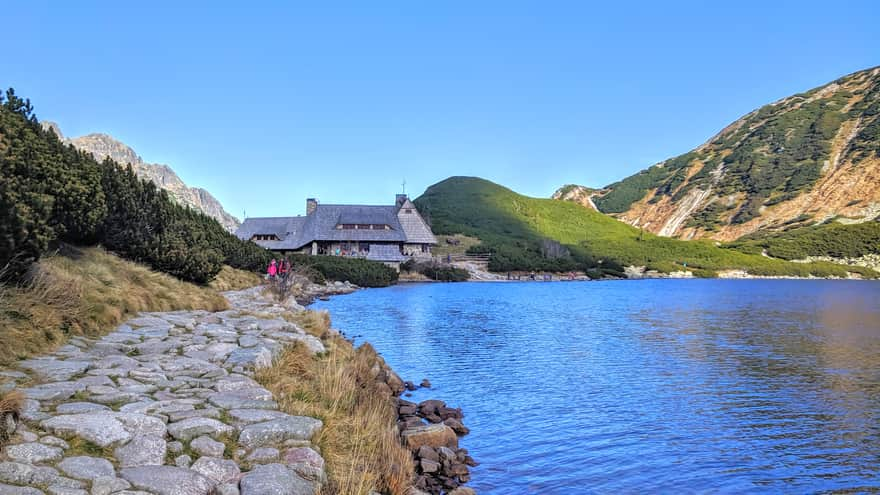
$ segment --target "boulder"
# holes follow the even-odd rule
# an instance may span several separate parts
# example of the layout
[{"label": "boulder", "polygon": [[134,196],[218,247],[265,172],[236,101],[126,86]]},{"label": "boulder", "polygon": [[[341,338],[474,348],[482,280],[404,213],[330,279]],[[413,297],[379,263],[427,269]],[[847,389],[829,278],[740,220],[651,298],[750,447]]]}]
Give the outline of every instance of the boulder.
[{"label": "boulder", "polygon": [[122,468],[164,464],[167,450],[167,444],[163,436],[151,434],[145,435],[138,435],[125,445],[117,448],[113,454],[119,462],[119,464]]},{"label": "boulder", "polygon": [[56,466],[68,476],[72,478],[89,481],[102,477],[112,476],[116,473],[113,465],[106,459],[84,456],[67,457]]},{"label": "boulder", "polygon": [[116,443],[128,441],[132,436],[111,413],[84,413],[76,414],[55,416],[43,421],[41,425],[43,429],[61,437],[77,436],[93,443],[101,447],[106,447]]},{"label": "boulder", "polygon": [[317,492],[314,484],[304,479],[281,464],[268,464],[266,465],[258,466],[251,471],[245,474],[240,483],[241,495],[313,495]]},{"label": "boulder", "polygon": [[285,450],[281,456],[281,461],[291,469],[304,478],[313,481],[321,483],[325,481],[326,477],[324,469],[324,459],[314,449],[307,447],[299,447]]},{"label": "boulder", "polygon": [[424,458],[420,460],[420,465],[422,472],[427,473],[434,473],[439,472],[441,466],[438,462],[428,459]]},{"label": "boulder", "polygon": [[51,357],[45,357],[43,358],[30,359],[19,362],[17,366],[31,371],[46,381],[65,381],[88,370],[91,363],[89,361],[67,360],[61,360]]},{"label": "boulder", "polygon": [[240,470],[237,464],[231,460],[212,457],[200,457],[191,467],[192,470],[218,483],[226,483],[238,480],[240,474]]},{"label": "boulder", "polygon": [[247,368],[261,369],[271,365],[273,356],[271,351],[264,346],[257,346],[248,348],[238,347],[230,353],[224,364],[227,367],[241,366]]},{"label": "boulder", "polygon": [[201,436],[191,441],[190,448],[201,456],[212,457],[223,457],[225,446],[223,443],[216,441],[207,436]]},{"label": "boulder", "polygon": [[56,409],[56,413],[61,414],[79,414],[98,411],[110,411],[110,408],[105,405],[88,402],[69,402],[67,403],[59,404]]},{"label": "boulder", "polygon": [[238,440],[240,445],[245,448],[251,448],[276,445],[287,440],[310,440],[321,428],[324,424],[319,420],[314,418],[302,416],[287,416],[289,417],[248,425],[242,429]]},{"label": "boulder", "polygon": [[130,483],[123,479],[111,475],[109,476],[102,476],[95,478],[92,482],[91,495],[108,495],[122,491],[131,487]]},{"label": "boulder", "polygon": [[23,389],[23,392],[27,398],[42,401],[60,401],[69,399],[75,394],[86,389],[85,385],[75,382],[56,382],[43,384],[28,388]]},{"label": "boulder", "polygon": [[0,482],[22,485],[36,486],[43,485],[47,485],[59,479],[59,473],[55,468],[40,466],[35,466],[28,464],[13,462],[0,462]]},{"label": "boulder", "polygon": [[44,495],[44,492],[35,488],[15,486],[2,483],[0,483],[0,495]]},{"label": "boulder", "polygon": [[249,462],[258,464],[278,461],[280,454],[279,450],[275,448],[256,448],[244,459]]},{"label": "boulder", "polygon": [[8,446],[3,450],[10,461],[32,464],[59,461],[63,456],[63,450],[59,448],[46,445],[39,443],[23,443]]},{"label": "boulder", "polygon": [[454,418],[448,418],[443,421],[443,424],[453,429],[457,435],[466,435],[471,431],[467,427],[463,425],[460,421]]},{"label": "boulder", "polygon": [[213,489],[216,483],[208,478],[190,469],[168,466],[140,466],[142,467],[125,468],[120,471],[121,477],[130,483],[133,487],[160,495],[208,495]]},{"label": "boulder", "polygon": [[257,423],[278,419],[289,417],[290,415],[279,411],[268,409],[230,409],[227,414],[236,422],[248,424]]},{"label": "boulder", "polygon": [[414,451],[425,445],[436,448],[443,446],[452,448],[456,448],[458,444],[458,438],[454,431],[449,427],[443,424],[433,424],[429,425],[417,426],[405,429],[401,434],[403,440],[405,444],[410,450]]},{"label": "boulder", "polygon": [[421,445],[417,450],[417,457],[434,461],[438,463],[440,458],[438,451],[431,447],[427,445]]},{"label": "boulder", "polygon": [[277,408],[277,404],[272,399],[272,394],[268,391],[262,388],[249,388],[247,389],[237,390],[226,392],[220,392],[209,396],[208,400],[216,406],[225,409],[273,409]]},{"label": "boulder", "polygon": [[177,440],[188,441],[196,437],[203,435],[216,435],[230,433],[235,429],[215,419],[202,417],[193,417],[168,425],[168,433]]},{"label": "boulder", "polygon": [[406,388],[404,383],[398,374],[393,371],[389,369],[387,373],[387,377],[386,382],[394,394],[397,395],[401,394]]}]

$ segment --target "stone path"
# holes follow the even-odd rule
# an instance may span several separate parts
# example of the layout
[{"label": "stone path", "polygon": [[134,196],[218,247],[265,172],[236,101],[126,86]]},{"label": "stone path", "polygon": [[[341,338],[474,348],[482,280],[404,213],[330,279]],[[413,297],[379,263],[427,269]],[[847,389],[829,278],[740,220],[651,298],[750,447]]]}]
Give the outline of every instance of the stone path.
[{"label": "stone path", "polygon": [[256,288],[226,294],[234,309],[222,312],[186,311],[141,314],[99,340],[76,337],[53,354],[20,362],[17,370],[0,370],[0,381],[19,383],[27,397],[23,420],[11,442],[0,453],[0,495],[140,495],[147,494],[170,495],[288,495],[313,494],[324,479],[323,459],[309,440],[322,428],[321,420],[279,412],[271,393],[252,379],[255,369],[268,365],[286,342],[303,341],[314,353],[325,350],[321,341],[281,318],[263,319],[248,315],[253,312],[276,314],[284,309],[261,298]]}]

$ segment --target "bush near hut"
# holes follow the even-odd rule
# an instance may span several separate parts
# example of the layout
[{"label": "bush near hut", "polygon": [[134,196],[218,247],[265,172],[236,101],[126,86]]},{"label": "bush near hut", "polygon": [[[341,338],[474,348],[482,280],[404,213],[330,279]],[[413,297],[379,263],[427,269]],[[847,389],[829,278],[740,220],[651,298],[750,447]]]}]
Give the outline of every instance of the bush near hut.
[{"label": "bush near hut", "polygon": [[448,264],[431,261],[427,262],[418,262],[413,259],[411,259],[401,265],[401,270],[419,273],[434,281],[460,282],[469,280],[470,276],[468,271]]},{"label": "bush near hut", "polygon": [[398,272],[382,263],[363,259],[332,256],[311,256],[303,254],[287,256],[293,266],[310,268],[321,276],[312,278],[314,282],[321,283],[326,280],[339,281],[347,281],[362,287],[384,287],[395,284],[398,279]]}]

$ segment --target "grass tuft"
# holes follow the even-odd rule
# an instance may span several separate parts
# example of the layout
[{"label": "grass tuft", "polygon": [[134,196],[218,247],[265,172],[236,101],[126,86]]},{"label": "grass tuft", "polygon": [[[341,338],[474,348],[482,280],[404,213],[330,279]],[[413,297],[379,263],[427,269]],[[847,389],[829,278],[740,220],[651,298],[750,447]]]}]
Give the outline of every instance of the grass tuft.
[{"label": "grass tuft", "polygon": [[86,456],[104,458],[108,459],[112,461],[114,459],[113,455],[114,451],[113,447],[102,447],[92,442],[79,437],[71,437],[66,440],[70,448],[65,452],[65,456],[71,457],[76,456]]},{"label": "grass tuft", "polygon": [[368,344],[356,349],[341,337],[329,335],[329,316],[321,313],[309,312],[300,316],[300,324],[310,328],[310,332],[324,335],[328,352],[314,357],[303,344],[297,343],[286,348],[273,366],[259,371],[256,379],[274,393],[282,410],[288,413],[316,417],[324,421],[324,428],[313,441],[318,445],[327,464],[328,484],[323,488],[322,495],[351,495],[368,493],[372,490],[393,495],[403,495],[411,484],[413,469],[411,454],[401,445],[396,426],[397,414],[387,390],[383,391],[371,372],[382,360]]},{"label": "grass tuft", "polygon": [[0,397],[0,447],[2,447],[8,439],[8,434],[12,432],[7,432],[7,417],[11,415],[16,422],[24,404],[25,396],[21,391],[13,390]]},{"label": "grass tuft", "polygon": [[214,279],[208,284],[212,289],[223,292],[227,291],[240,290],[260,285],[263,281],[262,277],[259,274],[238,269],[233,268],[225,264]]}]

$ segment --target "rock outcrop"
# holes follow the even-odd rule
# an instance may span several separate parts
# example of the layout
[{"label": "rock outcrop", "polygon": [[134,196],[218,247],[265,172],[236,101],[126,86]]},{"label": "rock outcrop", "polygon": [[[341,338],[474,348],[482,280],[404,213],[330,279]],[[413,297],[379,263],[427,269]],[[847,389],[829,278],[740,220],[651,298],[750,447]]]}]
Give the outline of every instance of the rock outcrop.
[{"label": "rock outcrop", "polygon": [[598,210],[591,197],[601,192],[598,190],[580,185],[568,184],[555,191],[551,198],[556,200],[569,201],[577,203],[587,208],[598,211]]},{"label": "rock outcrop", "polygon": [[238,219],[226,211],[217,199],[204,189],[195,187],[191,187],[184,183],[169,165],[150,163],[145,162],[132,148],[107,134],[95,133],[73,138],[65,138],[55,122],[43,122],[43,126],[52,130],[66,143],[70,144],[83,151],[90,153],[99,161],[109,158],[123,165],[131,164],[136,174],[140,177],[151,181],[159,187],[168,191],[172,197],[179,203],[200,211],[215,219],[229,231],[234,232],[240,224]]}]

